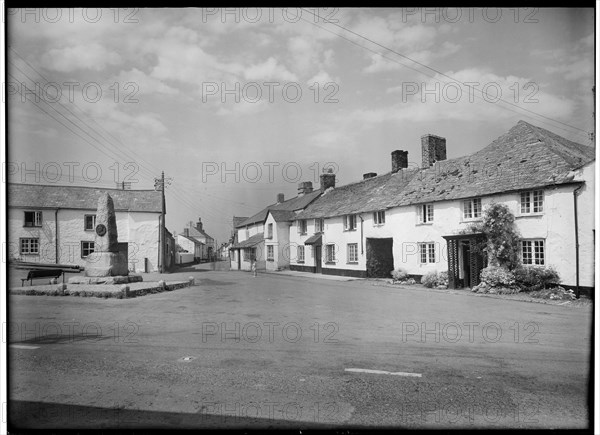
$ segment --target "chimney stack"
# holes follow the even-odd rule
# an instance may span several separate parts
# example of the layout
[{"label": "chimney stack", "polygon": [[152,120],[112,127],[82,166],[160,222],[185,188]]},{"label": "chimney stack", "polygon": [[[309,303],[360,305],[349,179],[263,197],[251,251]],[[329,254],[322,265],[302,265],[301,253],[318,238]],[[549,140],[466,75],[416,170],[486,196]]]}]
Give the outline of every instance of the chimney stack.
[{"label": "chimney stack", "polygon": [[320,175],[320,179],[321,191],[324,191],[331,187],[335,189],[335,174],[333,173],[324,173]]},{"label": "chimney stack", "polygon": [[282,193],[278,193],[277,196],[277,201],[278,205],[279,203],[283,203],[284,201],[284,194]]},{"label": "chimney stack", "polygon": [[363,174],[363,180],[364,180],[378,176],[377,175],[377,173],[371,172]]},{"label": "chimney stack", "polygon": [[197,230],[202,232],[203,230],[203,225],[201,221],[201,219],[199,216],[198,221],[196,225],[196,228]]},{"label": "chimney stack", "polygon": [[392,161],[392,173],[397,173],[401,169],[408,168],[408,151],[400,150],[396,150],[391,153]]},{"label": "chimney stack", "polygon": [[446,139],[442,137],[430,134],[421,136],[422,158],[422,168],[428,168],[436,162],[446,160]]},{"label": "chimney stack", "polygon": [[187,236],[185,237],[189,236],[189,228],[185,227],[187,228],[184,228],[184,236]]},{"label": "chimney stack", "polygon": [[301,196],[308,193],[311,193],[313,190],[312,182],[310,181],[306,181],[304,182],[300,182],[298,185],[298,196]]}]

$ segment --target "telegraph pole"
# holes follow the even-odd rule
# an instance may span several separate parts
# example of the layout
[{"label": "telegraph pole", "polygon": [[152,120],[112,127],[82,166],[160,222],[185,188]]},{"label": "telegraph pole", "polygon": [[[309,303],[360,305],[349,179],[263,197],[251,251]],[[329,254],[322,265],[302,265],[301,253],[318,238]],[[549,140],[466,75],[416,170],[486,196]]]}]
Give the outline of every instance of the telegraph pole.
[{"label": "telegraph pole", "polygon": [[165,171],[161,171],[161,179],[155,178],[155,190],[161,189],[161,212],[159,230],[159,272],[164,274],[165,270],[165,259],[166,245],[165,241],[166,237],[166,231],[165,218],[166,212],[165,189],[165,182],[170,185],[172,178],[167,178],[165,181],[164,172]]}]

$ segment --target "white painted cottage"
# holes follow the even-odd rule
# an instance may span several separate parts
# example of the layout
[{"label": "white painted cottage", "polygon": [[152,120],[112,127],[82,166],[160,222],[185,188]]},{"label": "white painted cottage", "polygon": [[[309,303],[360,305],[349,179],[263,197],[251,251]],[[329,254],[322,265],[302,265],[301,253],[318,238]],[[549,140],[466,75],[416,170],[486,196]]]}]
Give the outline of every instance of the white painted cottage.
[{"label": "white painted cottage", "polygon": [[251,270],[252,262],[255,261],[257,270],[278,270],[288,268],[290,263],[289,234],[289,227],[294,220],[296,213],[302,210],[320,195],[321,191],[313,191],[312,182],[299,182],[298,195],[290,200],[285,200],[282,193],[277,194],[277,203],[268,206],[254,215],[236,224],[236,240],[230,249],[231,270]]},{"label": "white painted cottage", "polygon": [[507,133],[476,153],[455,159],[446,159],[446,139],[432,135],[422,136],[422,164],[420,168],[409,168],[407,151],[392,151],[392,171],[383,175],[367,173],[361,181],[338,187],[327,188],[321,196],[296,215],[290,230],[289,244],[297,250],[291,253],[290,269],[315,273],[346,275],[360,277],[389,277],[392,269],[400,267],[418,278],[430,270],[449,270],[451,287],[474,286],[479,282],[479,272],[484,266],[482,257],[471,251],[473,236],[459,235],[460,231],[473,222],[481,220],[484,208],[494,202],[507,204],[516,217],[516,224],[522,236],[520,257],[525,265],[554,265],[566,286],[594,288],[594,206],[595,149],[572,142],[542,128],[521,121]]},{"label": "white painted cottage", "polygon": [[113,200],[116,214],[118,241],[128,243],[129,270],[133,272],[148,272],[158,270],[159,252],[159,223],[162,207],[161,192],[152,190],[127,190],[72,186],[8,183],[7,194],[8,211],[7,215],[8,259],[18,261],[78,265],[84,266],[86,257],[94,250],[95,230],[95,216],[98,199],[102,193],[108,192]]}]

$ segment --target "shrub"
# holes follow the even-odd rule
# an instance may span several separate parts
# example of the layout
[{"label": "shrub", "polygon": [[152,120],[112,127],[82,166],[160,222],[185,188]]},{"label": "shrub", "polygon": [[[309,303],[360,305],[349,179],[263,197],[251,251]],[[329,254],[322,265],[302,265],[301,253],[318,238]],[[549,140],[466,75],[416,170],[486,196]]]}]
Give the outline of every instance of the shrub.
[{"label": "shrub", "polygon": [[557,272],[553,267],[535,266],[523,266],[516,269],[514,273],[516,284],[524,290],[529,291],[533,291],[555,287],[560,283],[560,278]]},{"label": "shrub", "polygon": [[515,278],[514,274],[505,268],[496,266],[488,266],[482,270],[481,275],[481,281],[486,283],[489,287],[512,287],[515,283]]},{"label": "shrub", "polygon": [[448,275],[447,271],[438,272],[436,271],[431,271],[423,275],[421,279],[421,284],[429,288],[438,287],[447,287],[448,283]]},{"label": "shrub", "polygon": [[409,276],[407,272],[400,268],[391,271],[391,277],[392,275],[394,281],[403,281],[408,280]]}]

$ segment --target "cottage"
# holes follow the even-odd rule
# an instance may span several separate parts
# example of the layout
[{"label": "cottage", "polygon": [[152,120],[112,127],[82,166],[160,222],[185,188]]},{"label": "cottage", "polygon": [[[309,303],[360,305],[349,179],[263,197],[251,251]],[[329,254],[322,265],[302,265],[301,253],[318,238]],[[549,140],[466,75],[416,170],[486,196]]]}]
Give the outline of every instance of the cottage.
[{"label": "cottage", "polygon": [[203,228],[203,224],[200,217],[194,226],[191,221],[188,227],[184,228],[183,233],[178,235],[177,242],[182,249],[194,254],[194,260],[198,262],[204,262],[214,260],[214,239],[205,232]]},{"label": "cottage", "polygon": [[446,138],[427,134],[421,138],[422,164],[416,168],[408,168],[408,152],[400,150],[392,152],[391,172],[381,175],[366,173],[361,181],[335,188],[335,179],[321,196],[297,214],[289,233],[289,244],[297,250],[290,258],[290,270],[364,277],[389,277],[392,269],[400,267],[417,277],[433,270],[449,270],[451,285],[472,287],[478,283],[480,270],[485,266],[482,257],[471,249],[476,235],[461,235],[461,230],[481,219],[484,208],[494,202],[507,204],[516,217],[516,224],[522,236],[521,257],[524,265],[553,265],[567,286],[594,287],[594,190],[595,152],[593,148],[570,141],[542,128],[520,121],[515,127],[483,149],[468,156],[452,159],[446,159]]},{"label": "cottage", "polygon": [[7,195],[8,213],[8,253],[9,261],[19,261],[62,264],[85,265],[85,259],[94,249],[95,216],[98,199],[105,191],[113,198],[116,215],[119,242],[128,244],[129,269],[133,272],[144,272],[157,271],[159,262],[159,233],[162,204],[161,192],[153,190],[130,190],[89,187],[9,183]]},{"label": "cottage", "polygon": [[290,262],[289,239],[289,227],[294,220],[296,214],[321,195],[320,191],[313,191],[312,182],[308,181],[299,183],[298,196],[286,201],[283,193],[277,194],[277,202],[265,208],[259,212],[237,224],[237,242],[232,245],[230,258],[232,270],[250,270],[254,261],[258,270],[279,270],[289,267]]}]

